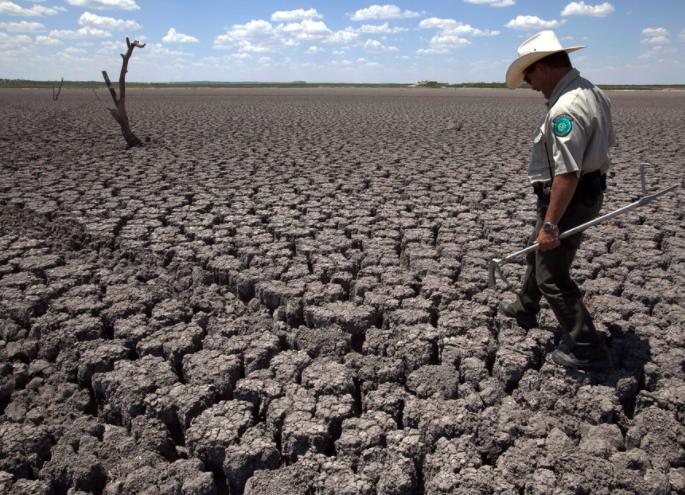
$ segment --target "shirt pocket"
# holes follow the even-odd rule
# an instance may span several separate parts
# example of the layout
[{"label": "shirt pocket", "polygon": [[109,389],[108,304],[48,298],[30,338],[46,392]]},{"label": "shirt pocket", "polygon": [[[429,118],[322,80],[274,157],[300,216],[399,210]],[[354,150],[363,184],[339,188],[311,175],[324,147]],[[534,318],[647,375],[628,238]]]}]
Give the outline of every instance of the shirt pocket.
[{"label": "shirt pocket", "polygon": [[551,179],[550,174],[550,165],[545,144],[546,142],[544,129],[544,125],[536,128],[536,130],[533,136],[533,146],[530,170],[530,175],[532,180],[537,180],[542,181]]}]

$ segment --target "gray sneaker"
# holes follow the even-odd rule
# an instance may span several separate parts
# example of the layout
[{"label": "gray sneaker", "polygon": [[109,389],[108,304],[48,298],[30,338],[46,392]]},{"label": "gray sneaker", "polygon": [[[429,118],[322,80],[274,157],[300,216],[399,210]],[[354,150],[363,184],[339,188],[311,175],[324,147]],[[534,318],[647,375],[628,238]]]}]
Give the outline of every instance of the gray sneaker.
[{"label": "gray sneaker", "polygon": [[608,356],[592,359],[582,359],[576,356],[572,351],[558,348],[551,353],[551,357],[554,362],[565,367],[573,369],[591,369],[595,370],[602,369],[608,369],[614,366]]},{"label": "gray sneaker", "polygon": [[510,318],[515,318],[519,326],[524,329],[527,330],[538,327],[538,321],[536,315],[517,315],[513,307],[514,303],[510,301],[501,301],[498,307],[498,312],[503,315]]}]

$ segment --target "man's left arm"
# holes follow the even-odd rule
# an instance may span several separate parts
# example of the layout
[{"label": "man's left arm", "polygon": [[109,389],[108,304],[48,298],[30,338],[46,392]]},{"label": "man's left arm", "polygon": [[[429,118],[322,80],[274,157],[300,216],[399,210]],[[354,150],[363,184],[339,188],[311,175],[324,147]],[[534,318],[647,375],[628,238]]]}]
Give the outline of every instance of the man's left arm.
[{"label": "man's left arm", "polygon": [[[572,199],[578,184],[579,178],[575,172],[555,176],[552,186],[549,205],[545,217],[545,222],[549,222],[557,225],[561,219]],[[560,245],[559,234],[559,229],[548,232],[542,229],[537,237],[536,241],[540,246],[540,250],[544,252],[554,248]]]}]

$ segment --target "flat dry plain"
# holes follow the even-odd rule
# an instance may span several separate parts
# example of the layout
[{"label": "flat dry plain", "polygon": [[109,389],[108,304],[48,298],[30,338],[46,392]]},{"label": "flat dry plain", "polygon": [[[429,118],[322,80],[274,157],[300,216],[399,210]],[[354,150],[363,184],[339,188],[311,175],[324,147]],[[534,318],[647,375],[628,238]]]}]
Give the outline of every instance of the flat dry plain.
[{"label": "flat dry plain", "polygon": [[[499,300],[512,297],[505,284],[487,289],[487,261],[522,248],[534,218],[534,196],[525,175],[533,130],[545,110],[544,97],[531,91],[396,89],[129,90],[126,101],[134,130],[147,146],[129,151],[106,107],[112,104],[106,91],[64,90],[57,102],[46,90],[1,90],[0,104],[0,492],[18,494],[378,494],[685,494],[685,189],[683,156],[685,92],[610,92],[618,138],[603,212],[616,209],[641,197],[639,164],[646,161],[649,193],[679,183],[680,189],[588,232],[573,271],[599,329],[605,334],[616,368],[595,374],[565,370],[547,358],[562,336],[552,313],[544,307],[539,328],[526,332],[496,313]],[[520,262],[504,268],[514,286],[524,273]]]}]

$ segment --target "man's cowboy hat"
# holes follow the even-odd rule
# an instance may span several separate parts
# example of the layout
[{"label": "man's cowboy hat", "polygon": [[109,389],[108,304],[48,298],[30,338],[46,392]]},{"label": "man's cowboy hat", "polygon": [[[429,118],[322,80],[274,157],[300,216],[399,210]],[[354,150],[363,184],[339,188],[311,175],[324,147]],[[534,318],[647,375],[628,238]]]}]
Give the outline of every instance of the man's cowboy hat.
[{"label": "man's cowboy hat", "polygon": [[562,52],[570,53],[580,49],[585,48],[585,46],[580,46],[568,48],[563,48],[553,31],[543,31],[536,34],[521,44],[518,50],[519,57],[511,64],[506,74],[506,81],[508,89],[514,89],[520,86],[524,81],[524,72],[529,66],[547,56],[555,53]]}]

